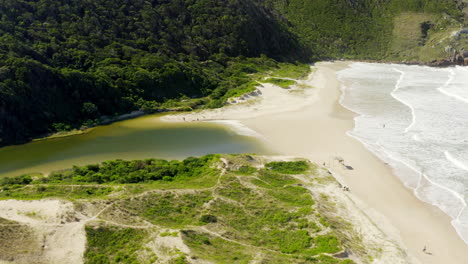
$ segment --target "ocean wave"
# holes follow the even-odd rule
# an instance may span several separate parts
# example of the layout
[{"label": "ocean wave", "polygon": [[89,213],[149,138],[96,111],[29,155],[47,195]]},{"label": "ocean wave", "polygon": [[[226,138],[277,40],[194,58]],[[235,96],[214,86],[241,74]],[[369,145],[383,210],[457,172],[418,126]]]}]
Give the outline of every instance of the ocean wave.
[{"label": "ocean wave", "polygon": [[[456,75],[456,70],[464,71],[468,71],[466,69],[462,69],[457,67],[458,68],[453,69],[449,69],[450,74],[449,76],[449,80],[442,87],[438,88],[438,91],[448,96],[452,97],[465,103],[468,103],[468,91],[467,91],[468,89],[465,87],[464,91],[467,92],[466,96],[467,96],[467,98],[463,97],[463,96],[456,93],[457,92],[452,92],[448,90],[448,88],[449,84],[453,81]],[[468,72],[467,72],[463,75],[460,76],[468,76]],[[466,80],[467,82],[468,80],[468,79]]]},{"label": "ocean wave", "polygon": [[466,164],[452,156],[449,151],[445,151],[444,154],[447,159],[448,160],[457,167],[466,171],[468,171],[468,164]]},{"label": "ocean wave", "polygon": [[391,68],[395,71],[401,74],[395,85],[395,87],[390,94],[390,95],[398,101],[399,101],[410,108],[411,114],[411,122],[404,130],[405,133],[407,133],[411,127],[415,124],[416,117],[414,108],[410,104],[406,102],[402,99],[397,96],[396,93],[401,87],[401,82],[403,81],[405,74],[406,73],[402,71],[395,68]]},{"label": "ocean wave", "polygon": [[363,143],[365,147],[393,168],[395,173],[405,185],[412,189],[419,199],[437,206],[453,219],[452,224],[463,239],[468,242],[468,213],[466,196],[468,196],[468,164],[462,161],[468,156],[468,137],[466,133],[468,126],[466,119],[468,115],[468,94],[466,69],[457,68],[441,69],[427,67],[386,64],[352,63],[348,69],[338,72],[338,78],[342,85],[342,94],[339,101],[341,105],[360,115],[354,118],[355,126],[348,134]]}]

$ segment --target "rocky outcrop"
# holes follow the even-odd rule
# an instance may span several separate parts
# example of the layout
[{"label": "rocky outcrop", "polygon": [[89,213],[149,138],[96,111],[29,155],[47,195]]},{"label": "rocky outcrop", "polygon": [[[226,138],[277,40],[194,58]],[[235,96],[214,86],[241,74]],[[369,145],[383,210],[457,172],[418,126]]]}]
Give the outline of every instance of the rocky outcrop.
[{"label": "rocky outcrop", "polygon": [[263,93],[258,89],[255,90],[249,93],[243,94],[242,96],[230,98],[227,100],[227,104],[235,104],[242,103],[257,97]]},{"label": "rocky outcrop", "polygon": [[468,64],[464,63],[468,60],[468,52],[466,52],[462,50],[463,51],[456,52],[452,55],[451,60],[452,63],[458,65],[468,65]]},{"label": "rocky outcrop", "polygon": [[449,58],[445,59],[434,60],[429,63],[430,66],[443,67],[454,65],[457,65],[468,66],[468,51],[464,51],[463,49],[460,51],[453,51],[452,55]]}]

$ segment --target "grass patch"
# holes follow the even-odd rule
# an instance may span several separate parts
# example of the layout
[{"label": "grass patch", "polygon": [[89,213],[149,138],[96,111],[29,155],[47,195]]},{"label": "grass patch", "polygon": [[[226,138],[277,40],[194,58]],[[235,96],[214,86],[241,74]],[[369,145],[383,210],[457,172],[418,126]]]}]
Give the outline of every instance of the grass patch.
[{"label": "grass patch", "polygon": [[170,236],[173,237],[177,237],[179,233],[178,231],[174,232],[164,232],[160,233],[160,236],[162,237],[166,237]]},{"label": "grass patch", "polygon": [[188,225],[198,225],[202,224],[200,220],[203,204],[211,200],[212,198],[210,191],[201,191],[185,194],[179,194],[168,191],[167,192],[157,193],[151,193],[141,197],[123,200],[121,205],[126,209],[146,219],[152,223],[165,227],[172,228],[179,228]]},{"label": "grass patch", "polygon": [[260,187],[267,188],[271,188],[282,187],[286,185],[294,184],[299,183],[297,180],[290,176],[286,175],[279,174],[272,171],[266,170],[260,170],[258,174],[258,178],[254,178],[251,182]]},{"label": "grass patch", "polygon": [[292,85],[296,84],[296,82],[292,80],[281,79],[277,78],[267,78],[267,79],[262,82],[264,82],[273,84],[279,86],[283,88],[288,88]]},{"label": "grass patch", "polygon": [[138,259],[137,251],[142,248],[143,241],[146,236],[146,232],[142,230],[138,230],[129,228],[107,227],[94,227],[86,226],[87,247],[84,255],[85,263],[93,264],[98,263],[125,263],[129,264],[140,263]]},{"label": "grass patch", "polygon": [[324,255],[319,255],[321,256],[314,257],[310,257],[306,258],[307,262],[305,263],[324,264],[355,264],[355,262],[351,260],[348,259],[342,260],[337,259],[330,256]]},{"label": "grass patch", "polygon": [[308,163],[304,161],[295,161],[293,162],[272,162],[265,164],[265,167],[276,172],[287,174],[297,174],[304,173],[309,167]]},{"label": "grass patch", "polygon": [[274,230],[269,234],[272,239],[274,243],[278,244],[281,252],[291,254],[300,252],[311,246],[311,238],[306,230],[297,230],[293,232],[280,230]]},{"label": "grass patch", "polygon": [[255,173],[256,171],[257,173],[257,169],[251,166],[246,165],[244,166],[239,167],[239,169],[235,171],[234,172],[238,174],[245,175],[251,175]]},{"label": "grass patch", "polygon": [[423,13],[403,13],[395,18],[394,23],[393,37],[390,52],[391,54],[395,54],[394,56],[400,57],[404,57],[410,60],[413,59],[417,59],[420,48],[424,45],[423,41],[425,41],[421,27],[422,23],[433,20],[434,19],[434,15]]},{"label": "grass patch", "polygon": [[274,197],[280,201],[285,203],[289,205],[298,206],[310,206],[314,205],[314,201],[311,196],[308,190],[305,189],[305,188],[293,186],[286,186],[286,187],[279,189],[271,190],[270,189],[269,194]]},{"label": "grass patch", "polygon": [[426,62],[450,56],[452,54],[445,51],[446,46],[455,46],[459,49],[464,46],[461,41],[451,37],[451,33],[458,30],[462,27],[460,23],[444,15],[437,15],[433,13],[425,12],[404,12],[394,18],[393,38],[392,39],[388,57],[394,60],[404,60],[409,61],[416,60]]},{"label": "grass patch", "polygon": [[221,264],[229,264],[233,263],[245,264],[249,263],[253,259],[247,247],[225,240],[221,238],[212,236],[208,234],[197,232],[190,230],[184,230],[182,233],[182,237],[184,241],[198,257]]},{"label": "grass patch", "polygon": [[245,94],[250,93],[256,90],[256,86],[260,85],[259,84],[259,83],[255,81],[252,81],[245,83],[234,89],[229,90],[224,96],[226,99],[234,97],[239,97]]},{"label": "grass patch", "polygon": [[223,177],[222,185],[216,189],[216,193],[237,202],[229,202],[229,200],[217,199],[211,203],[209,210],[211,215],[217,216],[217,224],[222,225],[228,237],[245,243],[286,253],[298,252],[310,246],[311,237],[308,232],[315,232],[313,225],[304,224],[308,220],[304,218],[311,213],[311,207],[314,203],[308,191],[302,187],[288,186],[297,181],[289,176],[270,171],[260,170],[258,179],[254,178],[250,180],[266,189],[258,189],[242,185],[234,174]]},{"label": "grass patch", "polygon": [[297,64],[281,63],[277,66],[280,68],[274,70],[271,72],[271,76],[283,77],[284,78],[302,79],[306,77],[311,71],[311,67],[307,64],[301,64],[299,63]]},{"label": "grass patch", "polygon": [[110,187],[94,186],[72,186],[50,185],[29,185],[27,186],[12,186],[4,187],[2,192],[0,192],[0,199],[15,199],[24,200],[35,199],[52,198],[50,197],[59,198],[78,199],[101,198],[107,196],[113,192],[114,188]]},{"label": "grass patch", "polygon": [[312,255],[312,256],[317,255],[323,253],[335,253],[340,251],[341,250],[341,246],[339,241],[337,237],[333,235],[318,235],[320,236],[316,236],[313,240],[314,244],[314,248],[310,250],[307,250],[306,253]]},{"label": "grass patch", "polygon": [[252,190],[249,188],[244,187],[239,181],[237,178],[231,177],[230,178],[226,180],[226,181],[222,186],[217,189],[218,194],[233,200],[239,201],[248,197],[252,194]]}]

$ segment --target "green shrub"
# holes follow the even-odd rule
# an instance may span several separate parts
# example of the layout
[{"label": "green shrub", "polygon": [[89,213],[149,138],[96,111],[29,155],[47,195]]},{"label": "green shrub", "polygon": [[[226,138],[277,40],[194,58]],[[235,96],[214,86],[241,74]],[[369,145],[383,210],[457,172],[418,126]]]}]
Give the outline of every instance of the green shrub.
[{"label": "green shrub", "polygon": [[[219,155],[207,155],[199,158],[193,157],[189,157],[182,161],[170,161],[158,159],[135,160],[131,161],[119,160],[113,160],[91,165],[83,166],[75,166],[70,170],[53,172],[49,177],[40,178],[42,183],[61,183],[65,182],[74,183],[136,183],[162,181],[169,182],[178,179],[192,178],[208,174],[217,170],[211,167],[212,163],[219,159]],[[25,179],[22,175],[18,178],[15,178],[15,181],[27,182],[30,178]]]},{"label": "green shrub", "polygon": [[305,172],[309,167],[308,163],[304,161],[296,161],[292,162],[272,162],[265,164],[265,167],[269,169],[280,173],[291,174],[299,174]]},{"label": "green shrub", "polygon": [[272,190],[268,193],[274,197],[281,201],[291,205],[298,206],[311,206],[315,203],[311,196],[308,190],[304,188],[295,186],[286,186],[286,187],[279,189]]},{"label": "green shrub", "polygon": [[288,231],[282,231],[276,230],[270,232],[269,235],[273,241],[275,241],[279,246],[281,252],[290,254],[294,253],[298,253],[309,247],[311,243],[311,238],[306,230]]},{"label": "green shrub", "polygon": [[204,244],[205,245],[209,245],[211,244],[209,236],[192,230],[182,230],[181,232],[184,239],[186,239],[190,241],[190,243],[192,243],[200,245]]},{"label": "green shrub", "polygon": [[244,165],[246,166],[242,166],[236,171],[234,172],[236,173],[246,175],[250,175],[256,172],[257,170],[257,169],[251,166],[248,166]]},{"label": "green shrub", "polygon": [[31,183],[33,181],[31,176],[29,175],[22,175],[20,176],[14,177],[10,177],[0,178],[0,186],[15,185],[27,185]]},{"label": "green shrub", "polygon": [[200,219],[201,222],[206,223],[216,223],[217,221],[217,217],[213,215],[202,215],[202,217]]},{"label": "green shrub", "polygon": [[170,261],[170,264],[189,264],[188,260],[187,260],[186,256],[182,255],[179,256],[175,258]]},{"label": "green shrub", "polygon": [[307,254],[313,255],[317,255],[323,253],[335,253],[340,251],[341,249],[341,245],[338,239],[338,238],[333,235],[320,235],[318,236],[317,236],[313,239],[314,247],[313,249],[307,250]]},{"label": "green shrub", "polygon": [[170,228],[179,228],[188,225],[200,225],[200,212],[205,204],[213,198],[210,191],[202,191],[185,194],[177,194],[166,191],[168,192],[156,193],[151,193],[146,195],[140,199],[128,199],[121,202],[125,209],[142,217],[155,224]]},{"label": "green shrub", "polygon": [[108,227],[94,227],[86,226],[85,228],[87,240],[87,247],[84,256],[85,264],[106,263],[120,263],[133,264],[138,262],[136,251],[142,247],[142,242],[146,235],[145,231],[128,228]]}]

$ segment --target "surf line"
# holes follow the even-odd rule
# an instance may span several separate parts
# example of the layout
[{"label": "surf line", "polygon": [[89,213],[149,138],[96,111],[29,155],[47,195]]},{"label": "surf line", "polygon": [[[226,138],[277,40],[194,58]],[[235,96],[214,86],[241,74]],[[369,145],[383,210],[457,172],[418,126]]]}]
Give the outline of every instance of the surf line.
[{"label": "surf line", "polygon": [[[452,217],[452,220],[459,220],[460,215],[467,206],[464,196],[453,190],[430,179],[426,174],[422,172],[423,168],[419,168],[407,162],[400,158],[398,158],[392,154],[383,147],[379,145],[383,153],[389,158],[393,160],[402,164],[415,172],[420,174],[418,181],[418,186],[412,188],[414,193],[419,199],[424,201],[421,197],[418,192],[419,188],[423,186],[421,184],[423,179],[433,186],[437,187],[437,188],[450,194],[460,202],[460,210],[454,213],[458,214],[454,217]],[[426,202],[434,205],[438,207],[448,215],[450,215],[442,209],[447,204],[438,203],[430,199],[427,199]]]},{"label": "surf line", "polygon": [[444,89],[445,88],[452,82],[455,76],[455,73],[453,69],[449,69],[449,77],[446,83],[442,86],[436,89],[440,92],[446,95],[457,99],[466,103],[468,103],[468,99],[462,97],[458,95],[452,93]]},{"label": "surf line", "polygon": [[411,112],[412,120],[410,124],[405,128],[404,132],[407,133],[414,124],[416,119],[415,112],[414,108],[403,100],[397,96],[395,94],[396,91],[401,88],[401,82],[402,82],[405,75],[405,72],[402,71],[396,68],[391,68],[395,71],[401,74],[395,85],[395,87],[390,94],[393,98],[410,108]]},{"label": "surf line", "polygon": [[460,161],[454,157],[448,152],[450,151],[444,151],[444,154],[447,160],[448,160],[457,167],[463,170],[468,171],[468,166],[466,165],[461,161]]}]

